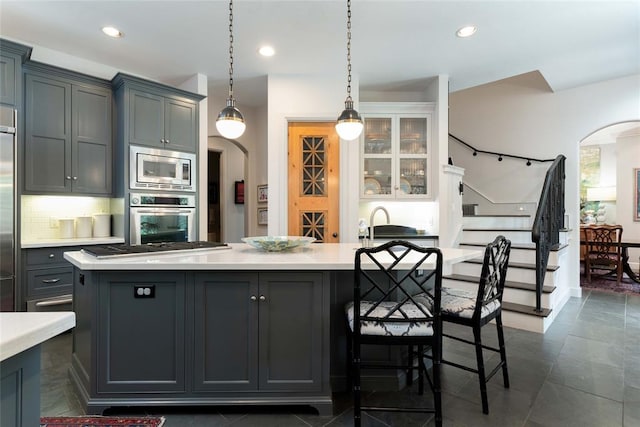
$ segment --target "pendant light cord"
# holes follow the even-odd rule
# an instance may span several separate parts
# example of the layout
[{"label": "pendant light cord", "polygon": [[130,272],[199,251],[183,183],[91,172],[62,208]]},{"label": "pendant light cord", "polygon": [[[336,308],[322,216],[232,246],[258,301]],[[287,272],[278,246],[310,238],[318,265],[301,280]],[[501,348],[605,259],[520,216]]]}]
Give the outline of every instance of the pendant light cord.
[{"label": "pendant light cord", "polygon": [[347,100],[351,102],[351,0],[347,0],[347,33],[347,57],[348,65],[347,70],[348,68]]},{"label": "pendant light cord", "polygon": [[232,99],[233,97],[233,40],[234,42],[233,35],[233,0],[230,0],[229,5],[229,98]]}]

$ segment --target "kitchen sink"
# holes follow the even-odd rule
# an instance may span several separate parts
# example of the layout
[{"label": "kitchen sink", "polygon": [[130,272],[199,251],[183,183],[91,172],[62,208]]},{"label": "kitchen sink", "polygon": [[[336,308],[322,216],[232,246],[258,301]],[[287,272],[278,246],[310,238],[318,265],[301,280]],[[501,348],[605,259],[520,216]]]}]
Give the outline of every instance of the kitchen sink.
[{"label": "kitchen sink", "polygon": [[384,237],[409,235],[414,236],[418,234],[416,228],[399,225],[386,224],[384,225],[378,225],[374,226],[374,234],[375,238]]}]

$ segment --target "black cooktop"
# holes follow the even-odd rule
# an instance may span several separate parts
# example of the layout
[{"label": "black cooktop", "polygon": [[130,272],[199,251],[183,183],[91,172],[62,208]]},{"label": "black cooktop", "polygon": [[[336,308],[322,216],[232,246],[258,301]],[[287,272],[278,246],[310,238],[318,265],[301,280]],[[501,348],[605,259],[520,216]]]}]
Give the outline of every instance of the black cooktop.
[{"label": "black cooktop", "polygon": [[226,249],[230,248],[226,243],[203,241],[196,241],[192,242],[161,242],[138,245],[118,244],[86,246],[82,248],[82,252],[97,258],[106,258],[110,257],[154,254],[171,251],[186,251],[220,249]]}]

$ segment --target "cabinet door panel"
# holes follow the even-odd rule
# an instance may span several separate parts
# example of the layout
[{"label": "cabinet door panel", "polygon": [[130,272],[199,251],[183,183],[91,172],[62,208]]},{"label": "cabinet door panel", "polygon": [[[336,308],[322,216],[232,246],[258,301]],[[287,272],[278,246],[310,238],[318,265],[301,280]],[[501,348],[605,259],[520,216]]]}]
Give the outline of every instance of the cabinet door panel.
[{"label": "cabinet door panel", "polygon": [[257,298],[258,284],[258,273],[209,273],[197,275],[195,287],[195,336],[194,391],[210,391],[257,390],[258,362],[257,356],[258,328],[257,316],[258,304]]},{"label": "cabinet door panel", "polygon": [[187,103],[167,98],[165,100],[165,136],[167,143],[166,148],[181,151],[196,151],[196,118],[194,104]]},{"label": "cabinet door panel", "polygon": [[148,145],[159,147],[163,147],[162,139],[164,139],[164,117],[163,97],[157,96],[151,94],[130,90],[130,97],[129,134],[129,142],[133,144]]},{"label": "cabinet door panel", "polygon": [[107,194],[111,193],[112,153],[111,111],[112,101],[110,92],[96,88],[88,88],[74,85],[72,98],[73,124],[73,134],[72,138],[73,154],[73,191],[78,192],[100,194]]},{"label": "cabinet door panel", "polygon": [[[98,392],[185,392],[184,354],[185,350],[185,275],[181,273],[129,273],[120,275],[109,274],[109,280],[101,280],[99,284],[99,299],[102,303],[99,309],[100,339],[97,353],[98,363]],[[135,290],[139,287],[152,289],[152,296],[137,299]]]},{"label": "cabinet door panel", "polygon": [[71,175],[71,134],[70,130],[71,114],[71,85],[54,80],[32,75],[26,75],[26,89],[25,176],[25,187],[26,191],[49,192],[66,192],[71,191],[71,180],[65,178]]},{"label": "cabinet door panel", "polygon": [[322,387],[322,273],[295,273],[260,273],[260,294],[266,298],[260,302],[259,320],[260,328],[260,390],[271,390],[319,391]]},{"label": "cabinet door panel", "polygon": [[1,55],[0,58],[0,103],[15,106],[17,100],[16,93],[17,95],[16,84],[16,57]]}]

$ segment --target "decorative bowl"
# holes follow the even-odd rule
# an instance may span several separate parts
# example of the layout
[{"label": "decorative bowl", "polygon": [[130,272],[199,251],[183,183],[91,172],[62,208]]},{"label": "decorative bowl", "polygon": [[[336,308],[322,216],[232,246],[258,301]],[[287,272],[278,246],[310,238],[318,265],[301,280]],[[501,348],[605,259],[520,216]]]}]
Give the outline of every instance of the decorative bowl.
[{"label": "decorative bowl", "polygon": [[240,239],[244,242],[256,248],[264,250],[264,251],[273,252],[283,251],[306,245],[315,241],[316,239],[311,237],[297,236],[259,236],[255,237],[247,237]]}]

